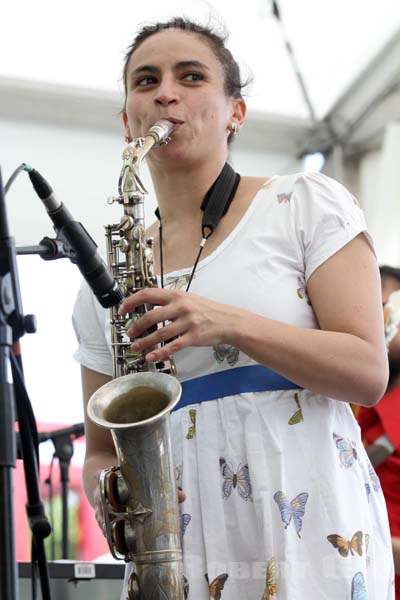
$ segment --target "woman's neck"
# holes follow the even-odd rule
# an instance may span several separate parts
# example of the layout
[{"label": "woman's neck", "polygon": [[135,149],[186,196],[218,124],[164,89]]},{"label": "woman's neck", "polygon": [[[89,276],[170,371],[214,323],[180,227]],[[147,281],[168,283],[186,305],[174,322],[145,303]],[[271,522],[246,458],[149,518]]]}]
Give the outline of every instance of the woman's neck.
[{"label": "woman's neck", "polygon": [[207,162],[201,165],[189,166],[185,168],[176,168],[166,169],[165,165],[161,166],[148,163],[154,186],[161,217],[164,223],[199,220],[202,214],[200,208],[205,195],[220,173],[226,161],[225,157],[219,161]]}]

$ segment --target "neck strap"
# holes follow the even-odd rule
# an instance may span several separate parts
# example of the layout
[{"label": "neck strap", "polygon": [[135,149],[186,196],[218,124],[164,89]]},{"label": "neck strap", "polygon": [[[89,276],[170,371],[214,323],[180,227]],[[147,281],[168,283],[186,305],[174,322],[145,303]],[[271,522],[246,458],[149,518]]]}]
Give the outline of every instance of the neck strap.
[{"label": "neck strap", "polygon": [[[215,230],[220,220],[227,212],[237,190],[241,178],[239,174],[235,172],[233,168],[226,162],[221,172],[206,194],[200,208],[204,213],[202,221],[202,232],[203,238],[207,239]],[[154,212],[158,220],[161,220],[159,208]]]},{"label": "neck strap", "polygon": [[215,230],[222,216],[226,214],[237,190],[240,180],[240,175],[236,173],[230,165],[226,162],[220,174],[205,196],[201,206],[204,213],[202,221],[202,232],[203,238],[207,239]]},{"label": "neck strap", "polygon": [[[227,212],[237,190],[240,180],[240,175],[236,173],[230,165],[226,162],[218,177],[206,194],[200,208],[204,213],[202,221],[202,238],[199,250],[186,290],[189,290],[199,260],[206,241],[212,234],[215,230],[220,220]],[[164,288],[163,258],[162,247],[162,224],[159,210],[157,207],[155,214],[159,221],[160,243],[161,285]]]}]

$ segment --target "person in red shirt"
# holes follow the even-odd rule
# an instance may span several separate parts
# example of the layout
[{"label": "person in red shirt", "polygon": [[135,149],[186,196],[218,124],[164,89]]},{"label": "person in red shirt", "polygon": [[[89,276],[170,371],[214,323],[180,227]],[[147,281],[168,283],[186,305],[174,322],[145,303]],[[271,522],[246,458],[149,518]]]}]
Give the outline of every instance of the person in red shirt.
[{"label": "person in red shirt", "polygon": [[396,600],[400,600],[400,326],[400,304],[396,307],[394,292],[400,290],[400,268],[380,266],[382,293],[382,297],[384,309],[390,373],[388,386],[385,394],[378,404],[370,408],[360,407],[357,416],[363,439],[367,452],[379,478],[386,501],[392,540],[396,578],[395,584],[396,590]]}]

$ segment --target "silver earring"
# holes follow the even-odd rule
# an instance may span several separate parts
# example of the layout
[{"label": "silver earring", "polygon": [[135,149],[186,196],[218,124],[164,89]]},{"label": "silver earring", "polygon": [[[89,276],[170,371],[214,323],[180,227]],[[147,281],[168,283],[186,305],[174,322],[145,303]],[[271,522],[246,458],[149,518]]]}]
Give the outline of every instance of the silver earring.
[{"label": "silver earring", "polygon": [[231,127],[231,132],[234,136],[237,132],[237,130],[238,126],[236,122],[232,122]]}]

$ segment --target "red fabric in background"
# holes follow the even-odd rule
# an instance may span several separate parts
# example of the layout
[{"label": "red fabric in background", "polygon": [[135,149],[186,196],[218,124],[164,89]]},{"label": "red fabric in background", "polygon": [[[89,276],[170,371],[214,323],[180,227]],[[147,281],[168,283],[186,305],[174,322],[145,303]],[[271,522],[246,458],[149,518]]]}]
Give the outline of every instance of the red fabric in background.
[{"label": "red fabric in background", "polygon": [[[391,534],[400,538],[400,387],[387,393],[376,406],[370,408],[360,407],[357,417],[361,429],[363,441],[368,446],[385,433],[395,448],[395,452],[381,465],[375,469],[380,481],[387,506]],[[400,574],[395,577],[396,595],[396,600],[400,600]]]}]

